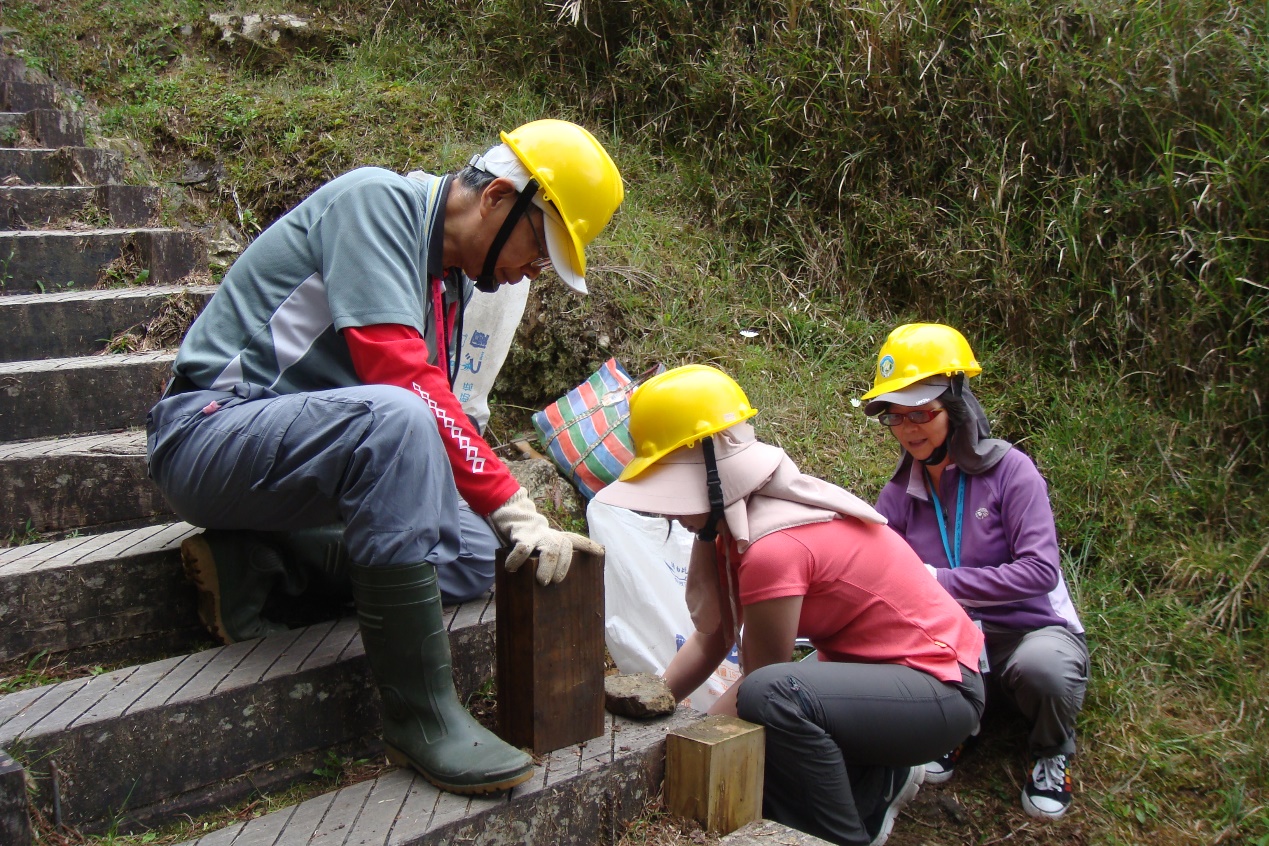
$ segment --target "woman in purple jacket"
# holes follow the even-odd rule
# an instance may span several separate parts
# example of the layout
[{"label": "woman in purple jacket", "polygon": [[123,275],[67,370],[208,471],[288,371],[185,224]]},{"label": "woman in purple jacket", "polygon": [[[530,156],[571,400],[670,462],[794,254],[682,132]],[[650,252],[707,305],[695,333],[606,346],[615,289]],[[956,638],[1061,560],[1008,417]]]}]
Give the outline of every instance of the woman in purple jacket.
[{"label": "woman in purple jacket", "polygon": [[[1058,818],[1068,809],[1073,795],[1068,763],[1075,751],[1075,722],[1085,695],[1090,662],[1084,632],[1062,575],[1054,520],[1045,481],[1030,458],[1006,441],[990,438],[987,417],[965,382],[982,371],[966,340],[956,329],[938,324],[907,324],[894,329],[879,352],[873,388],[864,395],[866,412],[888,427],[904,450],[898,469],[879,495],[877,509],[922,557],[931,573],[983,629],[986,639],[984,666],[996,679],[995,687],[1020,709],[1031,726],[1028,742],[1032,765],[1021,799],[1025,812],[1039,818]],[[926,781],[946,782],[965,748],[965,743],[926,767]]]}]

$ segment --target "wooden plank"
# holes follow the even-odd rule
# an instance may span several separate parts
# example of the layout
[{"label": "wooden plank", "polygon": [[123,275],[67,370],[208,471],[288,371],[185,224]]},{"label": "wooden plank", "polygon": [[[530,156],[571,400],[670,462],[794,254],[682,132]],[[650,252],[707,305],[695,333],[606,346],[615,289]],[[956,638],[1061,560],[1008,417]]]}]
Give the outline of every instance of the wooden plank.
[{"label": "wooden plank", "polygon": [[336,794],[332,792],[308,800],[298,806],[285,826],[278,834],[274,842],[275,846],[307,846],[310,838],[317,829],[334,799]]},{"label": "wooden plank", "polygon": [[354,638],[359,640],[360,634],[356,617],[351,617],[338,620],[328,633],[300,666],[301,671],[328,665],[335,662]]},{"label": "wooden plank", "polygon": [[497,671],[500,735],[509,742],[542,754],[601,735],[605,727],[603,679],[604,653],[604,614],[603,557],[575,551],[567,577],[562,582],[542,587],[536,580],[537,557],[532,557],[514,573],[507,573],[504,566],[505,550],[498,553],[495,591]]},{"label": "wooden plank", "polygon": [[409,794],[414,780],[413,773],[402,768],[376,779],[362,811],[349,831],[345,843],[351,846],[374,846],[385,843]]},{"label": "wooden plank", "polygon": [[50,686],[46,694],[33,701],[22,710],[14,714],[0,726],[0,745],[21,735],[70,698],[81,688],[88,683],[88,679],[78,679]]},{"label": "wooden plank", "polygon": [[335,791],[331,804],[308,842],[314,846],[342,846],[352,825],[361,812],[373,786],[373,781],[366,781]]},{"label": "wooden plank", "polygon": [[168,660],[174,662],[162,679],[123,713],[128,714],[132,712],[162,705],[172,700],[189,681],[195,677],[202,668],[213,660],[220,649],[213,648],[190,655]]},{"label": "wooden plank", "polygon": [[303,634],[303,629],[296,629],[262,639],[257,648],[250,656],[230,672],[215,688],[214,692],[227,691],[261,682],[274,665]]},{"label": "wooden plank", "polygon": [[762,727],[733,717],[715,715],[702,720],[694,725],[671,733],[666,737],[666,764],[665,787],[667,809],[672,813],[696,820],[707,830],[726,834],[761,817],[765,739]]},{"label": "wooden plank", "polygon": [[418,776],[413,778],[402,806],[388,838],[388,846],[393,846],[405,842],[413,842],[418,833],[429,830],[441,792],[422,777]]},{"label": "wooden plank", "polygon": [[[286,826],[296,811],[298,806],[292,806],[280,811],[262,816],[246,822],[239,828],[236,838],[231,841],[234,846],[273,846],[279,834]],[[210,846],[200,841],[198,846]]]},{"label": "wooden plank", "polygon": [[335,620],[309,626],[302,630],[301,636],[288,647],[274,662],[264,676],[264,681],[293,674],[304,664],[315,649],[319,646],[334,627]]},{"label": "wooden plank", "polygon": [[247,659],[260,645],[261,639],[255,639],[221,647],[215,651],[214,657],[204,666],[177,693],[169,702],[191,702],[204,698],[216,690],[219,684]]}]

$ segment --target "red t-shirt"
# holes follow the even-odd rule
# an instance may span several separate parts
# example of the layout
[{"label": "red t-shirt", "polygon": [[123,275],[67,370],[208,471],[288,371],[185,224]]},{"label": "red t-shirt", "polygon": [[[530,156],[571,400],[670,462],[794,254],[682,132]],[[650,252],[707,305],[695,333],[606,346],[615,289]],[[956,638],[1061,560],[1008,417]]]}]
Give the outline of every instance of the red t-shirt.
[{"label": "red t-shirt", "polygon": [[741,605],[782,597],[803,596],[797,636],[808,638],[826,661],[899,664],[920,670],[948,683],[962,681],[961,665],[975,669],[984,640],[981,633],[954,599],[939,585],[905,541],[887,526],[845,518],[778,531],[755,541],[738,560],[738,586]]}]

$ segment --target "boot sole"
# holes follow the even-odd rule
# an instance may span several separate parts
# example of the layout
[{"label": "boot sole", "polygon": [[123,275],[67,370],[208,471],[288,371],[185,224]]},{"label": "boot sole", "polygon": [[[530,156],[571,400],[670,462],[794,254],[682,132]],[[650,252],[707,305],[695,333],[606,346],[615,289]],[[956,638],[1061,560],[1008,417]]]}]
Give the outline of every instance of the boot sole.
[{"label": "boot sole", "polygon": [[390,745],[386,745],[387,759],[396,766],[413,769],[435,786],[448,792],[463,795],[471,795],[486,794],[506,790],[528,781],[533,775],[532,765],[524,772],[513,775],[499,781],[473,785],[451,784],[429,773],[413,761],[409,756]]},{"label": "boot sole", "polygon": [[186,578],[194,584],[197,590],[197,609],[200,620],[211,633],[225,645],[229,645],[235,642],[228,634],[222,620],[218,576],[212,551],[209,545],[201,535],[185,539],[181,545],[181,559]]}]

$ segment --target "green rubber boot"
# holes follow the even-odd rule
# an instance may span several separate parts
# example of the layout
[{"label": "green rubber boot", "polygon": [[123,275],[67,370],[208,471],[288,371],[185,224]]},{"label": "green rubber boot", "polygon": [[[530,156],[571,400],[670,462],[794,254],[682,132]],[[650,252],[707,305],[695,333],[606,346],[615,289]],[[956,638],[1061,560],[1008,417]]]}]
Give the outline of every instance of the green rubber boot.
[{"label": "green rubber boot", "polygon": [[288,570],[288,577],[293,589],[307,589],[311,578],[322,591],[349,599],[351,595],[348,567],[350,562],[344,540],[345,527],[341,522],[328,525],[285,532],[260,532],[261,537],[281,551]]},{"label": "green rubber boot", "polygon": [[266,620],[262,612],[272,589],[287,576],[287,569],[281,553],[272,544],[264,543],[256,533],[234,531],[209,530],[182,541],[181,555],[185,573],[198,589],[198,613],[203,623],[215,637],[228,644],[287,631],[287,626]]},{"label": "green rubber boot", "polygon": [[412,767],[439,788],[459,794],[486,793],[509,788],[528,780],[534,771],[531,756],[505,742],[479,724],[460,703],[453,684],[450,649],[434,567],[428,563],[375,567],[352,563],[350,571],[364,647],[383,702],[383,735],[389,759],[397,765]]}]

